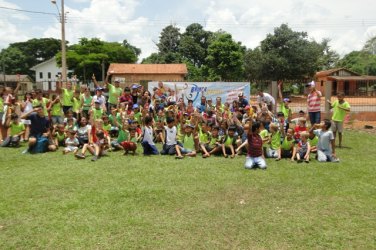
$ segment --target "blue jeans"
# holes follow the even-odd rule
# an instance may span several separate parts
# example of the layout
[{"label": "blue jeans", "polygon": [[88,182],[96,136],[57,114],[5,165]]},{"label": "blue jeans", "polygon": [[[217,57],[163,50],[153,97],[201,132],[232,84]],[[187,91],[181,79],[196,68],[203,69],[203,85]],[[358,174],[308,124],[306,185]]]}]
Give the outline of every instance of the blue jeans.
[{"label": "blue jeans", "polygon": [[309,117],[311,125],[318,124],[320,124],[321,120],[321,112],[319,111],[317,112],[309,112]]},{"label": "blue jeans", "polygon": [[143,154],[146,155],[157,155],[159,154],[158,149],[154,146],[156,145],[150,145],[147,141],[143,141],[141,144],[143,148]]},{"label": "blue jeans", "polygon": [[258,157],[252,157],[248,156],[246,157],[245,168],[247,169],[251,169],[257,167],[261,168],[262,169],[266,169],[267,167],[266,163],[263,157],[262,156]]}]

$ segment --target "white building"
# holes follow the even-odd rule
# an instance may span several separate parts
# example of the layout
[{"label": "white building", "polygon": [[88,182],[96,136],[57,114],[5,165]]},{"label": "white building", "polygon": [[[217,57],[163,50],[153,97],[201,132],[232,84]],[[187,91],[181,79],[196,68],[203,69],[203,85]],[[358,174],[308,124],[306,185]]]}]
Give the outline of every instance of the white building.
[{"label": "white building", "polygon": [[[56,59],[54,56],[53,58],[36,65],[31,68],[31,70],[35,71],[36,80],[35,80],[37,88],[42,90],[45,91],[55,91],[56,87],[57,75],[61,73],[61,68],[57,66]],[[67,71],[70,72],[72,71]]]}]

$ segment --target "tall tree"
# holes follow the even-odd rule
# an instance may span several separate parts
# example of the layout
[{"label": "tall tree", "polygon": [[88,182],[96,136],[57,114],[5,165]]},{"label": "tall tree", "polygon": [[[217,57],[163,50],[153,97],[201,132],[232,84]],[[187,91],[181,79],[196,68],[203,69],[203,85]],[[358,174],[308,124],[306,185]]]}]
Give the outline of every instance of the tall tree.
[{"label": "tall tree", "polygon": [[244,78],[244,73],[243,60],[245,51],[245,47],[242,46],[240,42],[233,41],[231,34],[221,31],[216,33],[212,42],[208,48],[208,55],[206,59],[207,65],[209,69],[209,80],[236,80]]},{"label": "tall tree", "polygon": [[[81,38],[78,44],[70,46],[67,51],[67,62],[68,68],[73,70],[78,76],[82,76],[83,80],[90,79],[91,74],[95,74],[97,78],[101,79],[102,65],[104,63],[105,72],[108,68],[110,63],[135,63],[137,60],[137,56],[135,51],[135,47],[115,42],[106,42],[96,38],[89,39],[85,38]],[[61,60],[61,53],[58,53],[57,58],[57,62],[60,66]]]},{"label": "tall tree", "polygon": [[[30,70],[30,68],[44,61],[52,58],[61,48],[61,41],[53,38],[42,38],[38,39],[31,39],[27,41],[23,42],[19,42],[10,44],[8,48],[1,50],[0,56],[1,60],[7,62],[6,67],[6,72],[9,74],[13,74],[17,73],[27,74],[33,76],[34,72]],[[12,59],[9,55],[14,55],[15,52],[20,56]],[[13,63],[9,61],[16,59]]]},{"label": "tall tree", "polygon": [[200,67],[205,64],[205,60],[207,56],[207,51],[211,41],[212,36],[212,32],[204,30],[202,24],[194,23],[186,27],[186,31],[182,34],[180,42],[179,50],[181,54],[184,59],[190,62],[195,66]]},{"label": "tall tree", "polygon": [[322,51],[323,52],[320,58],[319,59],[320,70],[325,70],[333,68],[338,64],[340,58],[339,54],[330,47],[329,42],[330,44],[330,39],[326,39],[323,39],[321,43]]},{"label": "tall tree", "polygon": [[314,75],[316,71],[320,69],[320,58],[323,54],[322,47],[319,43],[309,40],[306,32],[297,32],[292,30],[285,24],[283,24],[279,27],[274,29],[274,34],[268,34],[266,38],[261,43],[262,65],[260,75],[262,79],[276,80],[283,79],[300,79],[304,77],[310,77]]}]

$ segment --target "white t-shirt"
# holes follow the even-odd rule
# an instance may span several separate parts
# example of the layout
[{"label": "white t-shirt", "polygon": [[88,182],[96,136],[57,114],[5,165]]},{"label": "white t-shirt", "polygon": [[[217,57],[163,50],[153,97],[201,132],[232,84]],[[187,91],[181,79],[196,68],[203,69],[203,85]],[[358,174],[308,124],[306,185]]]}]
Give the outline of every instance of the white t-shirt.
[{"label": "white t-shirt", "polygon": [[146,126],[144,127],[143,128],[143,134],[144,134],[143,138],[143,142],[147,142],[151,145],[155,145],[153,141],[153,131],[152,127],[148,127]]},{"label": "white t-shirt", "polygon": [[266,103],[268,105],[273,104],[271,105],[275,105],[275,100],[271,95],[267,93],[263,93],[263,94],[262,98],[261,96],[257,96],[257,103]]},{"label": "white t-shirt", "polygon": [[177,130],[176,126],[174,126],[171,128],[167,127],[169,126],[164,126],[166,135],[166,144],[169,145],[173,145],[177,144]]}]

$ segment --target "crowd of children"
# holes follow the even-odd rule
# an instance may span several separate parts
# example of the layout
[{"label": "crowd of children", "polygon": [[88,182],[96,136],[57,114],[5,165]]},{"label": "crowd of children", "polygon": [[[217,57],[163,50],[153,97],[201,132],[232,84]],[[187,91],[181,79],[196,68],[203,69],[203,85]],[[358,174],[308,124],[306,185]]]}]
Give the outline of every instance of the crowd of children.
[{"label": "crowd of children", "polygon": [[[50,99],[42,94],[39,89],[26,94],[23,100],[17,100],[17,89],[3,88],[0,94],[0,110],[2,147],[18,147],[21,141],[28,141],[28,149],[23,153],[31,153],[61,150],[63,154],[71,153],[78,159],[85,159],[88,153],[92,155],[91,161],[95,161],[110,151],[122,150],[125,155],[136,152],[137,148],[141,146],[144,155],[170,155],[178,159],[200,156],[204,158],[219,156],[232,158],[242,155],[246,155],[245,167],[249,169],[258,167],[264,170],[267,166],[265,158],[272,158],[278,161],[285,157],[292,161],[309,163],[311,159],[316,157],[318,161],[339,162],[335,152],[335,132],[339,132],[341,146],[342,140],[343,120],[346,113],[350,111],[350,106],[344,99],[343,93],[338,95],[338,101],[329,104],[334,110],[333,119],[308,125],[304,111],[300,111],[295,120],[290,106],[290,99],[282,96],[281,84],[279,86],[280,102],[278,106],[279,112],[272,113],[273,102],[264,103],[258,99],[258,105],[251,106],[243,93],[239,94],[239,100],[224,104],[219,96],[214,101],[202,96],[200,104],[194,107],[192,101],[176,97],[171,89],[164,89],[163,82],[151,93],[138,84],[122,89],[117,81],[113,84],[106,82],[105,86],[100,86],[93,77],[96,87],[95,94],[91,95],[90,90],[85,87],[77,88],[70,83],[63,87],[61,83],[57,84],[57,94]],[[105,89],[108,93],[108,99],[104,94]],[[260,91],[264,97],[269,95]],[[158,148],[155,144],[162,144]]]}]

